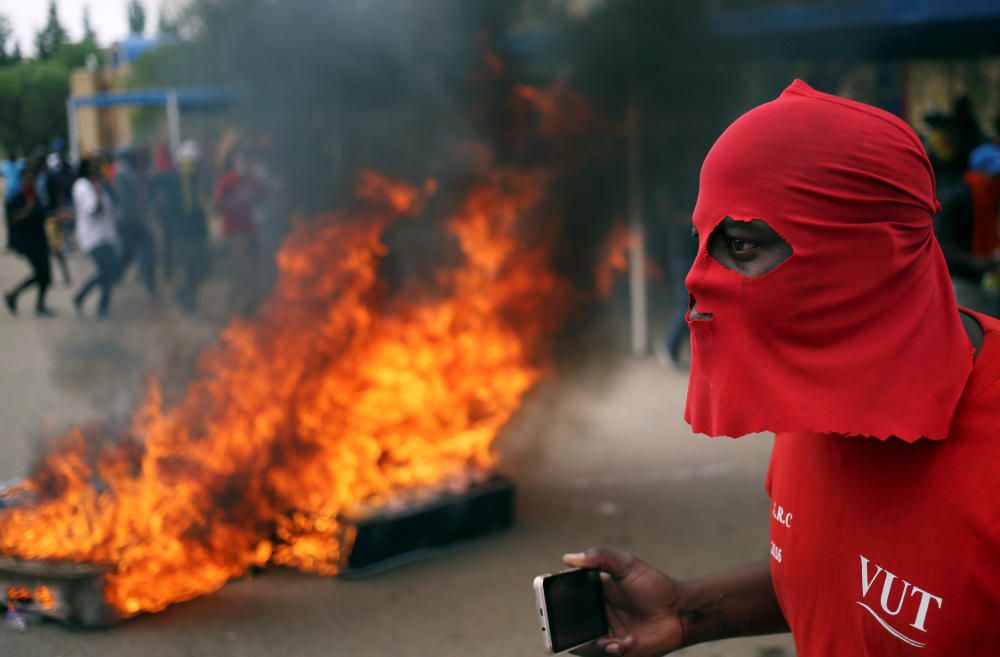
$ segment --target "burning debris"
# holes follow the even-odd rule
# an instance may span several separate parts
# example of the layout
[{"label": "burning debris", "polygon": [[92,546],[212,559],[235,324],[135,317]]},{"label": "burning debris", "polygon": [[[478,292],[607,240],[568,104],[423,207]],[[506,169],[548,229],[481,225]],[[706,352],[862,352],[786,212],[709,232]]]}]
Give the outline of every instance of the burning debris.
[{"label": "burning debris", "polygon": [[107,568],[93,565],[45,561],[31,561],[5,557],[0,557],[0,602],[5,608],[5,619],[8,625],[16,630],[23,631],[29,622],[45,618],[80,627],[97,628],[110,626],[123,618],[106,600],[104,590]]},{"label": "burning debris", "polygon": [[359,577],[377,573],[400,564],[435,555],[462,542],[509,528],[513,522],[514,510],[514,487],[507,479],[494,477],[488,480],[414,504],[406,504],[364,515],[341,518],[342,544],[346,547],[340,573],[344,577]]},{"label": "burning debris", "polygon": [[[543,206],[546,178],[541,172],[494,171],[468,189],[444,224],[461,253],[459,264],[436,271],[433,284],[412,280],[390,295],[379,276],[384,231],[396,222],[418,220],[435,185],[418,188],[370,172],[362,174],[352,207],[297,225],[277,255],[280,277],[272,294],[253,319],[236,319],[200,360],[200,373],[180,399],[167,405],[155,383],[125,431],[115,439],[79,429],[69,432],[0,508],[0,582],[9,608],[92,627],[209,593],[253,567],[275,564],[322,574],[359,571],[405,552],[439,547],[464,526],[466,536],[484,533],[511,523],[512,488],[489,477],[497,460],[491,443],[543,372],[546,338],[561,324],[569,288],[549,267],[550,251]],[[426,491],[448,492],[449,482],[460,482],[458,497],[436,497],[419,507],[391,511],[394,501]],[[424,532],[416,545],[409,528]],[[377,510],[358,519],[359,509]]]}]

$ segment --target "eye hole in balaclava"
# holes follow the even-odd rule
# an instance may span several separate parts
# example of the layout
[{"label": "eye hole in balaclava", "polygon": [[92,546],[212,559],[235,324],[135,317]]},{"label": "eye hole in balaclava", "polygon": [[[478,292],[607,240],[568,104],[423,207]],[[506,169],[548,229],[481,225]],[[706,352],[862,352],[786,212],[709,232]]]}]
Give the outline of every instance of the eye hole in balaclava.
[{"label": "eye hole in balaclava", "polygon": [[731,217],[726,217],[718,224],[709,237],[707,249],[712,258],[725,267],[750,278],[760,277],[773,270],[790,257],[793,252],[791,245],[764,221],[760,219],[753,219],[749,221],[736,220]]}]

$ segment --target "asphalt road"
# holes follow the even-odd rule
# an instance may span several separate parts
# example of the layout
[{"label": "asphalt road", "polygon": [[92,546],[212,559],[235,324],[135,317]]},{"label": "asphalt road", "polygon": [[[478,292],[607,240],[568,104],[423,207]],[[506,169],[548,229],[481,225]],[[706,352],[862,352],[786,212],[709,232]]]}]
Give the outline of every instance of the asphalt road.
[{"label": "asphalt road", "polygon": [[[768,555],[768,503],[762,487],[771,440],[763,435],[736,441],[692,436],[681,419],[686,377],[661,370],[654,360],[603,359],[536,389],[499,441],[505,470],[519,485],[517,525],[511,532],[467,544],[442,557],[404,567],[367,580],[344,581],[275,570],[231,583],[216,594],[125,623],[107,632],[80,632],[49,624],[32,626],[22,634],[0,624],[0,657],[117,657],[126,655],[204,657],[327,657],[331,655],[413,656],[498,656],[543,654],[531,588],[533,575],[560,568],[559,555],[595,544],[631,550],[676,576],[685,577]],[[61,315],[51,320],[0,315],[3,374],[0,378],[0,480],[23,474],[47,434],[71,423],[106,414],[127,412],[147,372],[179,378],[197,347],[210,339],[218,321],[190,321],[175,311],[148,305],[137,285],[128,283],[119,298],[117,320],[103,324],[73,316],[68,289],[56,287],[51,303]],[[789,637],[764,637],[695,647],[677,654],[689,656],[792,657]],[[0,256],[0,285],[7,287],[23,275],[23,264],[11,255]],[[90,266],[78,256],[71,263],[79,278]]]}]

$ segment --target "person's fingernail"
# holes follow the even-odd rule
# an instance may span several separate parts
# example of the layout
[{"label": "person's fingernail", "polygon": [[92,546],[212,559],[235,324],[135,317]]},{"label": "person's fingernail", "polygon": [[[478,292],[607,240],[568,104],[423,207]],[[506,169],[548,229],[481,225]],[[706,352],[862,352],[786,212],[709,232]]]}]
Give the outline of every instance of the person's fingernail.
[{"label": "person's fingernail", "polygon": [[583,553],[568,553],[563,556],[563,559],[567,561],[580,561],[584,560],[585,556]]},{"label": "person's fingernail", "polygon": [[620,653],[620,647],[618,643],[613,643],[608,645],[605,649],[606,653],[615,655]]}]

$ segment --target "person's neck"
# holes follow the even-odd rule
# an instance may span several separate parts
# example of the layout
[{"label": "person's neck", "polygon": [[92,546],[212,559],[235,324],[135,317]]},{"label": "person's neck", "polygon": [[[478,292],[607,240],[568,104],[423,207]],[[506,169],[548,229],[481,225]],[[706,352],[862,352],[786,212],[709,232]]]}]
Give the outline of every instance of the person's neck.
[{"label": "person's neck", "polygon": [[974,348],[975,354],[977,357],[983,343],[984,337],[984,332],[978,320],[972,316],[964,312],[960,311],[960,317],[964,328]]}]

